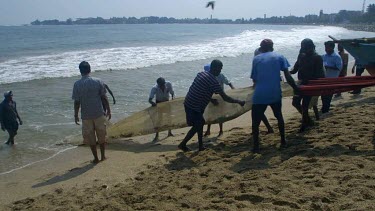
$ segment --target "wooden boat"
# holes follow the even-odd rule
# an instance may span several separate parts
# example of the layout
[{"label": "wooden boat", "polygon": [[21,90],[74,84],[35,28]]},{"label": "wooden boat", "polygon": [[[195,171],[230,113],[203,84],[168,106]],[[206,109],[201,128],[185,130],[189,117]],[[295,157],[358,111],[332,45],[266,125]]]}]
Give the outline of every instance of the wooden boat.
[{"label": "wooden boat", "polygon": [[[108,134],[109,138],[128,137],[150,134],[171,129],[187,127],[185,110],[184,109],[184,98],[177,98],[168,102],[158,103],[156,107],[150,107],[136,113],[112,125],[108,129]],[[206,124],[212,124],[225,122],[234,119],[251,110],[252,106],[253,87],[250,87],[229,90],[225,93],[233,98],[243,100],[247,103],[242,108],[240,105],[228,103],[222,100],[220,96],[214,94],[213,98],[218,100],[219,104],[216,106],[210,103],[207,107],[204,113],[204,117],[206,121]],[[293,95],[293,89],[286,83],[282,83],[282,92],[284,97]]]},{"label": "wooden boat", "polygon": [[344,48],[346,50],[361,64],[363,64],[370,75],[375,76],[375,37],[373,38],[366,38],[348,39],[344,39],[338,40],[336,39],[331,36],[328,36],[336,43],[337,43],[341,44]]}]

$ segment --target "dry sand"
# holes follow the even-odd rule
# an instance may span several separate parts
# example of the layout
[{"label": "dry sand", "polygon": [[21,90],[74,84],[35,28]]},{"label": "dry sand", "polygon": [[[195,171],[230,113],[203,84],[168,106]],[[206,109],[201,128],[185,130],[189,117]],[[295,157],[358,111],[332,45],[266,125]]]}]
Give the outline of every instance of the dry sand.
[{"label": "dry sand", "polygon": [[[176,130],[176,137],[163,140],[160,145],[151,145],[152,136],[137,137],[131,140],[118,140],[110,142],[108,153],[109,159],[95,166],[83,161],[91,159],[90,151],[85,146],[62,154],[52,159],[0,177],[1,201],[3,210],[183,210],[187,209],[196,210],[289,210],[293,209],[314,210],[375,210],[375,88],[367,88],[361,95],[355,97],[343,92],[343,99],[333,100],[332,114],[323,118],[310,130],[304,133],[297,133],[300,117],[291,106],[290,98],[283,100],[287,136],[290,146],[283,150],[278,149],[279,139],[278,134],[261,134],[261,154],[254,154],[249,151],[252,145],[250,139],[250,112],[224,125],[224,136],[217,138],[213,136],[206,139],[209,149],[203,152],[182,153],[176,149],[177,144],[182,140],[187,129]],[[270,118],[275,131],[277,131],[275,118]],[[197,148],[195,137],[191,142],[193,150]]]}]

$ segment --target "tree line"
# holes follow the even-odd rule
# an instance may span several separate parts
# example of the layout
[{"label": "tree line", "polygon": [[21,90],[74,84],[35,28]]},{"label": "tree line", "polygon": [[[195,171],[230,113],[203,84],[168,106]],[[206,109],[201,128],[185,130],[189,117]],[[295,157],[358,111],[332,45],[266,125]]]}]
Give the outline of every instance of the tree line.
[{"label": "tree line", "polygon": [[370,24],[375,23],[375,4],[370,4],[367,8],[366,12],[356,11],[342,10],[337,13],[329,14],[324,14],[322,9],[318,15],[312,14],[306,15],[303,17],[299,17],[291,15],[289,16],[278,16],[266,17],[266,15],[262,18],[248,19],[242,18],[234,20],[230,19],[204,18],[206,19],[194,18],[188,18],[178,19],[171,17],[161,17],[153,16],[137,18],[135,17],[114,17],[107,19],[101,17],[91,18],[79,18],[75,20],[70,18],[64,21],[60,21],[56,19],[52,20],[45,20],[41,21],[37,20],[31,22],[31,25],[75,25],[98,24],[334,24],[363,23]]}]

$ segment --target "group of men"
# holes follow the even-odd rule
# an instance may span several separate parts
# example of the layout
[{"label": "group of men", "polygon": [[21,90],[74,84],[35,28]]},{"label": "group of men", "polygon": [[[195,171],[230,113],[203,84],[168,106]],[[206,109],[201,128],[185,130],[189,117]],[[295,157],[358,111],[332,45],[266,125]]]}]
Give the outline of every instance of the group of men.
[{"label": "group of men", "polygon": [[[325,42],[325,55],[321,56],[316,53],[314,42],[310,39],[305,39],[301,42],[301,46],[298,57],[293,69],[289,71],[290,64],[285,57],[275,52],[273,48],[274,42],[269,39],[263,39],[253,59],[251,75],[254,85],[251,116],[252,120],[253,152],[260,152],[259,127],[261,120],[265,123],[269,132],[273,132],[264,113],[267,107],[270,106],[277,120],[281,141],[282,149],[287,146],[282,108],[281,72],[283,72],[287,82],[294,89],[293,105],[302,115],[301,132],[313,124],[308,112],[311,96],[304,96],[299,93],[298,85],[307,84],[309,80],[327,77],[338,77],[347,67],[347,55],[340,47],[340,55],[334,52],[335,43],[331,41]],[[82,78],[74,83],[72,98],[74,102],[74,111],[75,123],[79,126],[79,109],[81,112],[83,141],[90,146],[94,158],[93,163],[97,163],[106,159],[105,153],[106,131],[106,117],[111,120],[111,111],[106,92],[109,91],[115,103],[115,99],[109,87],[99,79],[90,76],[91,68],[88,62],[84,61],[79,64],[79,68]],[[196,133],[198,137],[199,151],[205,150],[203,143],[203,128],[205,121],[203,116],[205,109],[209,103],[218,104],[217,100],[212,99],[212,94],[219,94],[227,103],[236,103],[243,107],[246,102],[229,97],[224,91],[224,83],[234,89],[234,87],[222,73],[223,63],[219,60],[213,60],[210,64],[205,66],[203,71],[198,73],[189,89],[184,102],[187,124],[192,127],[178,146],[184,152],[190,151],[186,144]],[[10,91],[4,94],[5,99],[0,105],[0,112],[1,130],[8,130],[9,136],[8,144],[14,144],[14,137],[17,133],[18,125],[22,123],[17,111],[12,92]],[[149,96],[149,103],[153,106],[169,100],[170,94],[173,100],[175,96],[172,84],[163,78],[158,78]],[[322,97],[322,106],[321,113],[329,112],[332,95]],[[291,75],[298,72],[298,83],[295,82]],[[99,161],[96,144],[100,146],[101,158]],[[156,133],[153,142],[157,142],[160,134]],[[209,124],[205,135],[210,135],[210,126]],[[219,136],[223,133],[222,124],[220,124]],[[169,129],[168,136],[174,136]]]}]

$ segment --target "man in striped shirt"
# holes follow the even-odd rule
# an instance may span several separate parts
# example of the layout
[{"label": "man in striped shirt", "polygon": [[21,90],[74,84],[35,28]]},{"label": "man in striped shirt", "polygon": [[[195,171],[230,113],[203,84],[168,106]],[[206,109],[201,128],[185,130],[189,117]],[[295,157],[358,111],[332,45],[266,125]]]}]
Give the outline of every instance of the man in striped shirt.
[{"label": "man in striped shirt", "polygon": [[203,115],[205,109],[210,102],[216,105],[218,104],[217,100],[211,99],[213,94],[220,94],[224,101],[231,103],[237,103],[244,107],[245,102],[238,100],[232,98],[225,94],[219,83],[215,77],[219,75],[223,66],[222,62],[219,60],[213,60],[211,63],[211,67],[209,72],[202,72],[198,73],[194,81],[190,87],[185,99],[184,103],[186,115],[187,124],[192,127],[185,137],[183,141],[177,147],[185,152],[190,151],[190,150],[186,145],[189,140],[197,133],[198,135],[199,151],[205,150],[202,140],[203,136],[203,128],[205,121]]}]

